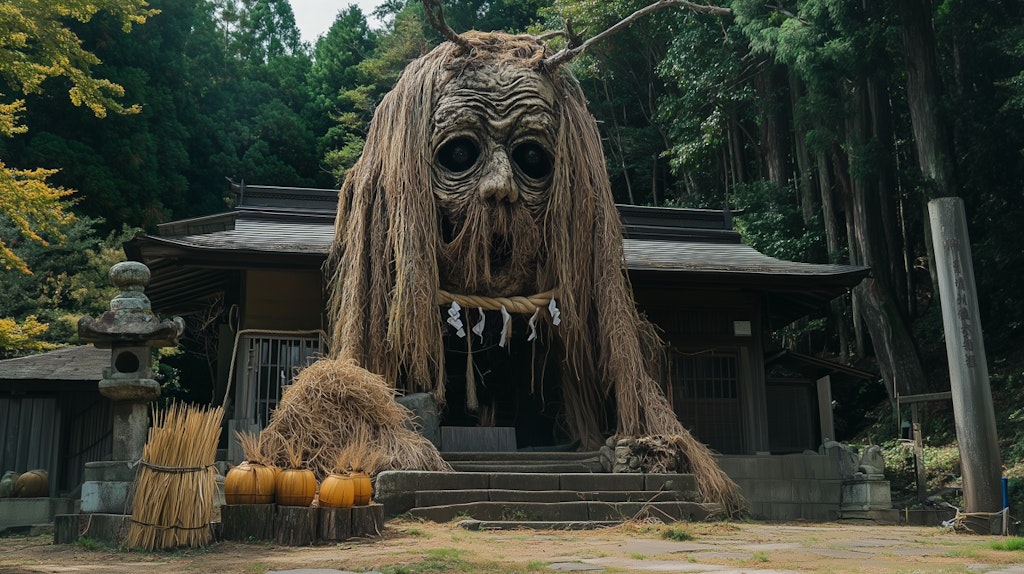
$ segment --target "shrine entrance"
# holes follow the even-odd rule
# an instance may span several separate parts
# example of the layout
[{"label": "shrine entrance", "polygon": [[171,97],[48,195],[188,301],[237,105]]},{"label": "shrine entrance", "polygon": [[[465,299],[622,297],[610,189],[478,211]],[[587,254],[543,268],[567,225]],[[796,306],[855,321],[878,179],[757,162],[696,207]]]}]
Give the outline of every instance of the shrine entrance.
[{"label": "shrine entrance", "polygon": [[[546,450],[566,447],[572,441],[564,424],[564,409],[561,385],[561,366],[558,360],[562,355],[558,342],[541,336],[533,341],[527,341],[530,328],[526,317],[512,316],[511,335],[501,345],[501,317],[499,312],[486,312],[489,327],[480,335],[472,334],[471,348],[467,349],[467,340],[449,331],[445,337],[445,362],[447,374],[446,405],[441,414],[442,438],[441,450]],[[467,364],[471,368],[476,401],[476,409],[467,403]],[[477,317],[475,309],[471,316]]]}]

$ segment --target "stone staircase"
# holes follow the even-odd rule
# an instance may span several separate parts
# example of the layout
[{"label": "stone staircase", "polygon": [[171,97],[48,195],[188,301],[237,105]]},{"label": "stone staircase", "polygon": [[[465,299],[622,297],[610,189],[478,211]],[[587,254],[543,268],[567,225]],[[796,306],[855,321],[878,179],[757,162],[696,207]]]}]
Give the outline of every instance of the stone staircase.
[{"label": "stone staircase", "polygon": [[560,529],[580,529],[651,517],[667,522],[682,520],[706,520],[720,511],[719,505],[698,503],[696,483],[692,474],[614,474],[605,472],[596,453],[506,453],[443,453],[456,472],[396,471],[381,472],[376,479],[374,500],[383,504],[387,516],[407,515],[437,522],[462,519],[464,527],[473,529],[524,528]]},{"label": "stone staircase", "polygon": [[453,469],[460,472],[500,472],[523,473],[603,473],[607,471],[601,461],[599,451],[569,452],[542,452],[518,451],[516,452],[444,452],[443,456]]}]

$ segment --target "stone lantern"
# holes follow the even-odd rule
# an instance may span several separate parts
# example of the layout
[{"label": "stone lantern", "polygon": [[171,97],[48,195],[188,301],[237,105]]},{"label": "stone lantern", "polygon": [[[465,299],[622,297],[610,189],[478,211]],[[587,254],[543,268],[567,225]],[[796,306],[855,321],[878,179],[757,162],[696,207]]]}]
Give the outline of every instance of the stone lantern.
[{"label": "stone lantern", "polygon": [[98,348],[111,349],[111,365],[104,369],[103,378],[99,383],[99,392],[112,401],[113,423],[113,460],[87,462],[85,466],[85,481],[82,491],[82,511],[96,513],[123,512],[136,462],[140,459],[147,438],[149,423],[149,403],[160,395],[160,384],[153,378],[151,348],[176,346],[184,330],[184,321],[179,317],[162,322],[152,313],[150,301],[143,291],[150,279],[150,271],[143,263],[129,261],[115,264],[109,271],[110,280],[121,291],[110,301],[110,309],[98,318],[84,317],[78,323],[78,334],[83,341],[92,343]]}]

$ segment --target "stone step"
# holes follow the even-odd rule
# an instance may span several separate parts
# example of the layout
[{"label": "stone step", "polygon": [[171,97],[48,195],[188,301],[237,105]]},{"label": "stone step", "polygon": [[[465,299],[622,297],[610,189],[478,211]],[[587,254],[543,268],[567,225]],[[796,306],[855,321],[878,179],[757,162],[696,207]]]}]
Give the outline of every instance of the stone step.
[{"label": "stone step", "polygon": [[602,521],[625,521],[635,519],[655,518],[665,522],[682,521],[702,521],[720,515],[721,505],[681,501],[665,502],[620,502],[578,501],[574,502],[540,503],[534,502],[476,502],[413,508],[407,512],[410,516],[436,522],[448,522],[462,517],[485,521],[550,521],[567,522]]},{"label": "stone step", "polygon": [[595,459],[599,457],[599,451],[545,452],[547,451],[515,451],[513,452],[441,452],[442,457],[448,462],[457,461],[502,461],[506,463],[518,462],[541,461],[556,462]]},{"label": "stone step", "polygon": [[513,452],[443,452],[442,456],[455,470],[463,472],[558,473],[601,473],[606,472],[598,451],[568,452],[517,451]]},{"label": "stone step", "polygon": [[657,491],[580,491],[558,490],[520,490],[498,489],[465,489],[461,490],[420,490],[415,493],[415,507],[421,507],[478,502],[505,502],[516,503],[527,502],[546,503],[592,501],[615,502],[669,502],[683,500],[692,502],[692,498],[684,498],[688,493],[673,490]]},{"label": "stone step", "polygon": [[567,462],[552,462],[536,461],[520,463],[510,463],[506,461],[448,461],[453,469],[460,472],[494,472],[517,473],[602,473],[606,471],[599,460],[591,460],[589,461]]},{"label": "stone step", "polygon": [[522,529],[537,530],[591,530],[619,525],[624,522],[619,520],[611,521],[517,521],[513,520],[507,521],[487,521],[470,519],[460,521],[457,525],[464,529],[475,531],[498,530],[518,530]]},{"label": "stone step", "polygon": [[[661,496],[677,501],[693,501],[699,499],[694,475],[685,474],[544,473],[439,472],[423,471],[384,471],[376,477],[374,500],[385,505],[386,516],[394,516],[408,512],[414,508],[433,505],[429,492],[443,492],[456,494],[436,494],[452,504],[494,503],[585,504],[602,500],[612,503],[636,504],[657,498],[656,502],[663,502]],[[671,494],[654,495],[661,490]]]}]

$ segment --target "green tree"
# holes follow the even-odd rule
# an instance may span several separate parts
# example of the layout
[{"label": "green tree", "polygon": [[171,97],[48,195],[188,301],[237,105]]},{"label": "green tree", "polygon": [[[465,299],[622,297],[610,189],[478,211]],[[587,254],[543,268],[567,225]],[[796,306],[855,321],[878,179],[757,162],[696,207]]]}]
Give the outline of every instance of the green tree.
[{"label": "green tree", "polygon": [[251,62],[268,62],[274,58],[287,55],[297,55],[308,50],[301,40],[289,0],[241,0],[236,31],[232,39],[232,49],[245,60]]},{"label": "green tree", "polygon": [[309,123],[309,108],[312,97],[307,81],[312,65],[308,47],[301,42],[290,6],[286,0],[246,0],[240,3],[222,2],[210,6],[219,31],[225,57],[223,67],[204,96],[211,103],[207,109],[218,136],[210,156],[210,169],[217,169],[222,182],[224,176],[262,184],[292,186],[324,186],[330,181],[328,174],[320,169],[316,149],[316,135]]},{"label": "green tree", "polygon": [[[33,274],[12,274],[0,283],[0,316],[26,320],[30,317],[44,329],[35,332],[34,341],[58,344],[65,344],[77,340],[77,320],[84,315],[98,315],[106,310],[115,292],[107,274],[112,265],[125,259],[121,245],[139,230],[127,227],[103,237],[96,234],[101,222],[87,217],[81,217],[65,229],[65,240],[59,245],[46,246],[25,241],[15,247],[16,252],[33,270]],[[8,238],[15,230],[0,230],[0,238]]]},{"label": "green tree", "polygon": [[[87,22],[98,14],[106,13],[118,22],[120,32],[130,32],[134,24],[141,24],[155,14],[144,0],[57,0],[41,3],[28,0],[10,0],[0,6],[0,96],[15,99],[0,103],[0,134],[9,138],[27,131],[28,127],[21,119],[27,108],[25,96],[66,89],[68,98],[73,105],[85,107],[96,117],[101,118],[112,112],[119,114],[138,113],[139,107],[122,105],[123,87],[93,73],[100,61],[95,54],[83,48],[79,37],[68,24],[72,22]],[[48,180],[57,172],[51,169],[15,168],[0,161],[0,221],[5,232],[0,237],[0,264],[7,274],[31,275],[30,267],[15,250],[22,240],[44,246],[64,241],[67,227],[75,220],[69,205],[70,190],[51,184]],[[45,349],[47,345],[39,340],[50,328],[31,313],[20,321],[6,314],[0,315],[0,352],[5,355]]]},{"label": "green tree", "polygon": [[339,14],[333,26],[317,45],[314,66],[321,65],[320,54],[354,63],[341,74],[334,68],[335,77],[328,82],[323,82],[323,70],[312,76],[312,85],[318,105],[315,109],[322,110],[327,107],[326,117],[330,119],[330,124],[320,137],[320,150],[324,167],[331,173],[334,185],[340,185],[348,168],[357,160],[362,151],[366,133],[376,107],[385,94],[392,88],[408,62],[429,50],[432,45],[428,37],[431,31],[424,19],[420,2],[399,3],[381,8],[392,16],[385,30],[379,33],[363,35],[365,20],[361,13],[351,10]]},{"label": "green tree", "polygon": [[[101,12],[108,13],[118,21],[122,32],[129,32],[134,24],[141,24],[154,13],[144,0],[57,0],[41,3],[28,0],[11,0],[0,6],[0,96],[35,94],[58,89],[49,79],[62,78],[71,104],[88,108],[96,117],[104,117],[109,113],[135,113],[140,110],[134,106],[125,106],[119,101],[125,91],[120,85],[93,74],[93,68],[100,63],[95,54],[83,48],[77,35],[67,24],[72,21],[86,22]],[[24,238],[41,243],[62,239],[61,229],[73,220],[67,201],[71,191],[48,183],[55,170],[15,168],[0,162],[0,212]],[[0,103],[0,134],[9,137],[26,132],[28,128],[19,118],[26,110],[24,97]],[[29,269],[4,241],[0,241],[0,263],[5,269],[28,273]]]},{"label": "green tree", "polygon": [[197,123],[196,94],[204,79],[202,75],[190,76],[186,51],[193,38],[190,30],[196,17],[197,0],[154,0],[153,5],[162,10],[131,35],[116,34],[116,22],[106,15],[99,15],[78,30],[84,44],[95,45],[103,61],[101,72],[127,89],[128,96],[142,108],[138,114],[116,116],[100,120],[59,100],[38,96],[29,99],[32,110],[27,117],[33,131],[11,148],[27,162],[62,168],[53,181],[78,190],[77,213],[101,218],[115,226],[120,222],[151,228],[172,214],[195,215],[194,206],[209,205],[189,183],[191,125]]}]

